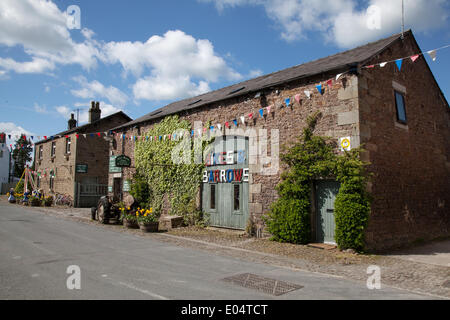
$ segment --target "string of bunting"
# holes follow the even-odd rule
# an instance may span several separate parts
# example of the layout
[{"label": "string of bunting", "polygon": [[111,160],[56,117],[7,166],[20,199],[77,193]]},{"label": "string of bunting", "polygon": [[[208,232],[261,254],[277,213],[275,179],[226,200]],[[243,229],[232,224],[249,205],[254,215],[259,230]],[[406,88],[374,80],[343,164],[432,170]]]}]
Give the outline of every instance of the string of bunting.
[{"label": "string of bunting", "polygon": [[[284,107],[292,107],[296,103],[300,104],[303,98],[311,99],[316,92],[321,95],[325,93],[327,86],[329,90],[333,87],[333,82],[337,82],[341,77],[350,71],[338,74],[334,79],[330,79],[321,82],[315,85],[315,90],[307,89],[297,94],[292,97],[284,98],[284,101],[273,104],[266,107],[262,107],[245,115],[242,114],[226,122],[210,126],[209,130],[212,134],[217,128],[220,132],[224,128],[231,129],[232,126],[237,127],[241,124],[247,126],[247,120],[254,120],[259,117],[264,119],[264,116]],[[176,133],[158,136],[142,136],[128,135],[111,131],[102,132],[81,134],[75,133],[77,139],[82,136],[85,138],[91,137],[91,138],[107,136],[115,136],[123,140],[138,141],[155,141],[178,140],[186,136],[189,136],[189,132],[181,133]],[[422,55],[428,54],[434,62],[437,58],[437,51],[450,47],[450,44],[435,49],[405,57],[389,61],[363,66],[362,69],[372,69],[378,66],[382,68],[391,63],[396,63],[398,70],[401,71],[404,60],[411,60],[413,63]],[[69,139],[69,135],[58,135],[54,136],[36,136],[36,137],[38,141],[58,138],[64,137]],[[10,140],[13,136],[17,139],[22,136],[27,141],[27,135],[16,135],[0,133],[0,140],[6,140],[6,135]],[[203,128],[203,130],[198,129],[197,132],[191,131],[190,136],[207,134],[208,128]],[[33,146],[34,135],[30,137],[29,143]],[[15,148],[26,148],[23,144],[19,147],[16,144]],[[14,145],[10,145],[11,151]]]},{"label": "string of bunting", "polygon": [[437,57],[437,51],[450,47],[450,43],[449,45],[442,46],[442,47],[427,51],[424,53],[419,53],[409,56],[389,61],[381,62],[382,63],[373,64],[361,67],[363,69],[372,69],[378,66],[382,68],[384,68],[387,64],[392,63],[396,63],[398,70],[401,71],[402,65],[404,60],[410,60],[414,63],[419,57],[423,55],[428,54],[432,60],[432,61],[436,61]]}]

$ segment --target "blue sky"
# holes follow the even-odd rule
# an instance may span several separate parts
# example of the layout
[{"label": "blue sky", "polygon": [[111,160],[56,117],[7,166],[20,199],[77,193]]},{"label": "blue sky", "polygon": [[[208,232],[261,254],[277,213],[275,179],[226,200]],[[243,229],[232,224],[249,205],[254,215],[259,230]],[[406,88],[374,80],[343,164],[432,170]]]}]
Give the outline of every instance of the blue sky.
[{"label": "blue sky", "polygon": [[[23,133],[36,136],[51,135],[66,129],[70,113],[79,108],[81,123],[86,121],[89,100],[101,101],[103,116],[122,110],[134,119],[172,101],[220,88],[227,85],[323,57],[400,32],[401,0],[321,0],[163,0],[114,0],[1,0],[0,5],[0,131],[15,134]],[[450,44],[449,12],[450,6],[447,0],[405,0],[406,12],[406,28],[412,29],[423,51]],[[448,101],[450,95],[450,48],[439,51],[436,62],[426,58]],[[71,5],[76,5],[81,9],[80,29],[68,29],[66,9]],[[371,5],[380,10],[380,29],[367,28],[368,10]]]}]

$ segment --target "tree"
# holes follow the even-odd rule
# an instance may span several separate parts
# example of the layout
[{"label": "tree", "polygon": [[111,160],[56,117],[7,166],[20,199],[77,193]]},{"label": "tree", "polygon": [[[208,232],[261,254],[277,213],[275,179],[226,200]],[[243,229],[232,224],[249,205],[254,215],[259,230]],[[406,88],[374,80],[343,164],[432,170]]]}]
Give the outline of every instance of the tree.
[{"label": "tree", "polygon": [[25,138],[27,137],[22,135],[15,143],[15,148],[13,151],[12,157],[14,160],[14,176],[21,177],[22,173],[23,173],[28,162],[32,160],[31,154],[33,150],[32,143]]}]

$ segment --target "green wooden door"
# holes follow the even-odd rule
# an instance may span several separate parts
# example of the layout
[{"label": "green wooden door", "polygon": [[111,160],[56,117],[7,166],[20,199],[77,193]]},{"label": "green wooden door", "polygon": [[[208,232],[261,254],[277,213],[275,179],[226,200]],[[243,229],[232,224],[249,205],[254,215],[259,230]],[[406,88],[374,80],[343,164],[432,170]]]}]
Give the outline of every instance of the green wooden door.
[{"label": "green wooden door", "polygon": [[248,218],[248,207],[249,187],[245,177],[246,176],[248,160],[248,141],[245,137],[227,136],[217,137],[211,150],[207,155],[207,167],[202,192],[202,203],[203,211],[210,215],[210,224],[213,226],[237,229],[245,229]]},{"label": "green wooden door", "polygon": [[334,203],[340,187],[339,183],[335,181],[317,181],[315,185],[316,185],[316,201],[317,205],[316,224],[316,241],[323,243],[335,243],[335,226],[334,207]]}]

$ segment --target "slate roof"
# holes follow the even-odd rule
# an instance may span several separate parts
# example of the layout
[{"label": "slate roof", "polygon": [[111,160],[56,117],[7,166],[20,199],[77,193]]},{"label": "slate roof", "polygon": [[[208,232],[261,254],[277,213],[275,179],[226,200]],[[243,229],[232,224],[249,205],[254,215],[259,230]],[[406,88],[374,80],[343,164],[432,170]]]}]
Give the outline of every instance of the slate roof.
[{"label": "slate roof", "polygon": [[[137,119],[117,127],[111,130],[118,130],[122,128],[132,127],[138,124],[163,117],[183,111],[192,109],[223,100],[251,93],[256,93],[264,89],[303,78],[311,77],[322,73],[335,72],[336,74],[347,71],[351,68],[362,64],[374,56],[380,53],[394,42],[401,38],[401,33],[382,39],[356,48],[303,64],[265,75],[197,96],[190,98],[174,102],[156,110]],[[411,29],[405,32],[405,37],[412,35]]]},{"label": "slate roof", "polygon": [[[87,132],[91,127],[96,125],[97,124],[102,122],[106,122],[113,117],[121,115],[122,116],[129,121],[133,119],[121,111],[118,112],[110,115],[90,123],[67,130],[54,135],[51,135],[55,138],[63,137],[66,135],[68,135],[76,132],[81,133],[89,133],[91,132]],[[53,139],[49,138],[48,139],[39,141],[34,144],[36,145],[41,144],[51,140]]]}]

